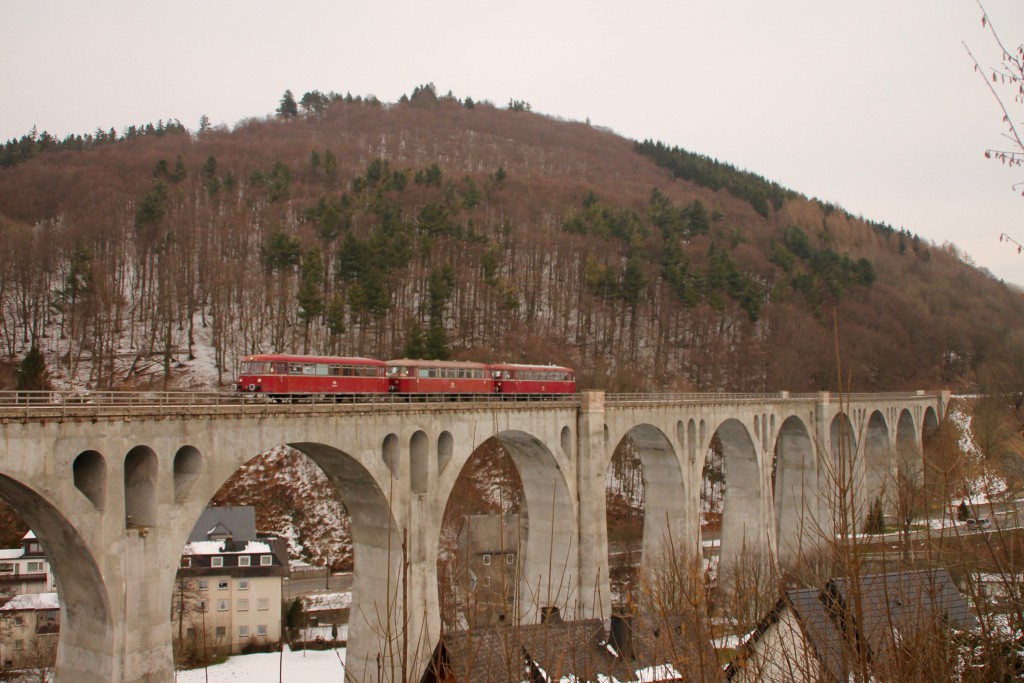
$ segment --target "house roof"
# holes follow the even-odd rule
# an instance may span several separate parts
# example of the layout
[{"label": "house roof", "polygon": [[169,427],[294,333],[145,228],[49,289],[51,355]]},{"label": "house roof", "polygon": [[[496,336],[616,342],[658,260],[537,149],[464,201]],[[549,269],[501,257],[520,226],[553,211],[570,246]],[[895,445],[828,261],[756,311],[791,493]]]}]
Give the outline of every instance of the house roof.
[{"label": "house roof", "polygon": [[[693,632],[683,628],[676,629],[680,620],[639,620],[632,630],[632,656],[625,656],[608,643],[603,621],[596,619],[578,621],[498,627],[446,634],[439,645],[431,669],[423,676],[423,681],[444,680],[505,683],[512,681],[538,680],[559,683],[563,681],[605,683],[663,682],[700,679],[700,673],[692,670],[694,663],[680,653],[692,651]],[[446,671],[440,676],[433,668],[439,660]],[[711,651],[712,670],[718,671],[717,661]],[[671,643],[680,648],[673,653]]]},{"label": "house roof", "polygon": [[945,568],[863,576],[859,581],[860,589],[855,594],[849,591],[849,581],[844,578],[833,579],[822,588],[790,589],[756,628],[726,672],[726,677],[731,679],[744,659],[742,652],[749,652],[771,626],[778,622],[781,613],[788,608],[793,610],[806,640],[825,671],[834,680],[845,680],[850,663],[864,656],[870,661],[882,663],[893,655],[894,643],[942,623],[958,628],[970,627],[975,620]]},{"label": "house roof", "polygon": [[22,558],[24,555],[24,548],[17,548],[15,549],[0,549],[0,560],[9,560]]},{"label": "house roof", "polygon": [[57,610],[60,606],[57,593],[53,592],[47,593],[30,593],[20,594],[15,596],[0,608],[0,611],[8,612],[17,611],[44,610]]},{"label": "house roof", "polygon": [[243,544],[249,541],[257,541],[255,510],[253,506],[211,506],[204,509],[189,536],[188,543],[211,541],[213,537],[231,536],[235,544]]}]

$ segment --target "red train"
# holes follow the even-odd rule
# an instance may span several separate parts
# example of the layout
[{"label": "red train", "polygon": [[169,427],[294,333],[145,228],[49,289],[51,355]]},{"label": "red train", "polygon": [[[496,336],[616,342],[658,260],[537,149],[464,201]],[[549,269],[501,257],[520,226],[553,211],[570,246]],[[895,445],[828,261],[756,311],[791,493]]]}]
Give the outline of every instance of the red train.
[{"label": "red train", "polygon": [[460,361],[434,361],[407,359],[384,361],[366,358],[263,354],[246,357],[242,362],[236,387],[239,392],[260,393],[274,397],[351,395],[380,393],[415,394],[487,394],[550,395],[574,393],[576,389],[575,373],[570,367],[515,364],[489,364]]}]

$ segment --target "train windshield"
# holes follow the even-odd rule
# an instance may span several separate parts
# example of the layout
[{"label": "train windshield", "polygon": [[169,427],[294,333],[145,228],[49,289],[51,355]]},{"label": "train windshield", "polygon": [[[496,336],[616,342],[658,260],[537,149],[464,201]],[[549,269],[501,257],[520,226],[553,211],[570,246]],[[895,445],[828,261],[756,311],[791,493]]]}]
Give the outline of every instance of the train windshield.
[{"label": "train windshield", "polygon": [[246,361],[241,364],[241,374],[246,375],[252,375],[269,374],[272,370],[272,363],[263,361]]}]

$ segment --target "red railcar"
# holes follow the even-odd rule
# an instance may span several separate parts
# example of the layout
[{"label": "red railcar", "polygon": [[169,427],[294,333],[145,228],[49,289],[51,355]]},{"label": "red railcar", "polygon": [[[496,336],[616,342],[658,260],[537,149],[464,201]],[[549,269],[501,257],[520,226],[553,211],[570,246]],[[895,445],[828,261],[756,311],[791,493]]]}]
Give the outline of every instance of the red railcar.
[{"label": "red railcar", "polygon": [[252,393],[257,392],[275,396],[383,393],[389,391],[385,362],[366,358],[265,354],[249,356],[243,359],[237,384],[237,391]]},{"label": "red railcar", "polygon": [[490,393],[494,392],[494,383],[487,365],[474,362],[448,361],[434,361],[407,359],[386,361],[389,384],[388,390],[395,393],[426,394],[469,394]]},{"label": "red railcar", "polygon": [[505,394],[560,394],[575,393],[576,389],[575,373],[571,368],[549,365],[499,364],[492,364],[489,366],[494,382],[494,392]]}]

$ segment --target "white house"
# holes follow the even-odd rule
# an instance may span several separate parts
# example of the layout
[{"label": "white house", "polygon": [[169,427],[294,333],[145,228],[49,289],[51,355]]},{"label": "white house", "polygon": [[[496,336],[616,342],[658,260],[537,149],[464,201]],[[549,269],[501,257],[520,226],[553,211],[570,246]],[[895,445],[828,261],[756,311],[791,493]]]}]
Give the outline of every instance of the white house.
[{"label": "white house", "polygon": [[0,608],[0,656],[4,668],[23,669],[43,669],[54,666],[60,627],[60,606],[56,592],[43,593],[28,593],[15,596]]},{"label": "white house", "polygon": [[51,593],[56,591],[56,583],[50,564],[42,547],[34,533],[30,530],[23,536],[20,548],[8,549],[0,549],[0,592],[10,595],[18,595],[30,593]]},{"label": "white house", "polygon": [[282,579],[287,573],[287,557],[285,545],[279,538],[257,534],[255,527],[255,512],[252,506],[208,507],[200,517],[183,551],[172,608],[172,623],[179,648],[197,652],[237,654],[244,651],[265,649],[278,643],[281,636]]}]

